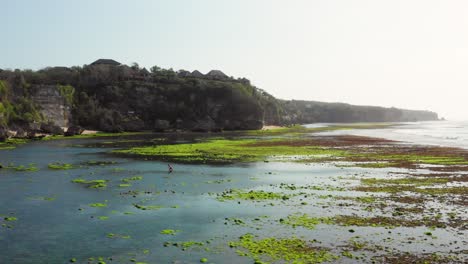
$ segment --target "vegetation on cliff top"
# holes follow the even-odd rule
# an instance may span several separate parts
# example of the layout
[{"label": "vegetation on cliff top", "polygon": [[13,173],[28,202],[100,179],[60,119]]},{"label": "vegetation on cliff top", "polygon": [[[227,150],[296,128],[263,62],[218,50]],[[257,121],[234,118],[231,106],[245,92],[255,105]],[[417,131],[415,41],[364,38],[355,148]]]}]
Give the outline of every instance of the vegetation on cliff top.
[{"label": "vegetation on cliff top", "polygon": [[66,106],[71,108],[71,122],[87,128],[109,132],[132,131],[140,131],[144,129],[179,129],[205,131],[252,129],[261,128],[263,122],[274,125],[321,122],[359,122],[437,120],[437,114],[426,111],[412,111],[390,108],[359,106],[303,101],[286,101],[277,99],[265,91],[254,86],[246,79],[234,79],[223,74],[216,76],[187,74],[183,71],[176,72],[171,69],[163,69],[156,66],[151,68],[151,73],[141,68],[136,64],[130,67],[125,65],[108,65],[96,63],[82,67],[51,67],[35,71],[28,70],[2,71],[0,75],[0,114],[4,112],[2,120],[3,125],[23,125],[36,121],[47,121],[39,113],[38,108],[43,102],[35,101],[35,96],[45,89],[54,87],[59,95],[63,97]]}]

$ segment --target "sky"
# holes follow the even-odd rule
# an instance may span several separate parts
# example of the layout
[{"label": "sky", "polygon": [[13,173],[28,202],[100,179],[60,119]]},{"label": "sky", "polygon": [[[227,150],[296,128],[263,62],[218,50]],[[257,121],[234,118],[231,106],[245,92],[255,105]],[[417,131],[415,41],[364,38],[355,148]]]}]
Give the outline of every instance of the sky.
[{"label": "sky", "polygon": [[0,0],[2,28],[0,42],[0,68],[38,69],[49,66],[69,66],[89,64],[98,58],[111,58],[125,64],[137,63],[148,68],[155,65],[166,68],[193,70],[197,69],[205,73],[212,69],[219,69],[231,76],[249,78],[252,83],[279,98],[333,102],[426,110],[432,110],[449,119],[468,120],[468,112],[465,107],[468,94],[468,1],[460,0],[239,0],[43,0]]}]

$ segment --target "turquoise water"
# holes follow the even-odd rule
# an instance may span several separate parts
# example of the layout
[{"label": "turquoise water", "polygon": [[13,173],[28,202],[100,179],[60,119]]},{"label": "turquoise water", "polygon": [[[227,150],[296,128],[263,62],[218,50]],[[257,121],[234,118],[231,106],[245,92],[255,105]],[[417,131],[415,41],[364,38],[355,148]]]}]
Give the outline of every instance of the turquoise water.
[{"label": "turquoise water", "polygon": [[[236,240],[240,235],[250,232],[262,237],[273,236],[302,236],[308,240],[317,239],[325,246],[336,248],[357,234],[371,242],[380,243],[390,235],[385,228],[355,228],[356,234],[348,233],[348,227],[320,225],[316,230],[296,229],[278,224],[278,220],[292,213],[307,213],[314,216],[331,216],[335,214],[352,214],[362,210],[356,205],[333,207],[323,199],[315,197],[296,197],[286,201],[253,202],[249,201],[218,201],[215,194],[230,188],[248,189],[277,190],[280,183],[308,184],[338,187],[348,187],[359,182],[348,178],[355,175],[386,175],[386,170],[345,169],[323,164],[265,163],[240,164],[219,166],[173,164],[174,172],[169,174],[165,162],[138,160],[116,157],[105,153],[113,148],[82,147],[85,143],[107,142],[111,139],[69,140],[36,142],[20,146],[16,149],[0,152],[0,164],[26,165],[34,163],[38,171],[29,172],[0,169],[0,215],[17,217],[18,221],[6,222],[12,228],[0,227],[0,263],[68,263],[71,258],[76,258],[78,263],[88,263],[87,258],[103,257],[106,263],[128,263],[132,260],[149,263],[199,263],[200,258],[208,258],[208,263],[252,263],[251,259],[239,256],[227,246],[229,241]],[[468,233],[439,229],[431,231],[441,239],[427,243],[423,234],[428,228],[397,228],[392,232],[401,234],[386,244],[400,250],[435,252],[446,252],[457,249],[457,245],[449,246],[450,242],[461,240]],[[84,166],[69,170],[50,170],[47,165],[52,162],[60,162],[78,165],[91,160],[116,162],[114,164],[97,166]],[[107,188],[103,190],[87,188],[71,181],[76,178],[109,180]],[[180,247],[164,246],[165,242],[178,242],[199,241],[206,243],[203,247],[182,251]],[[131,187],[121,188],[122,179],[138,175],[144,178],[139,181],[133,181]],[[139,210],[133,204],[162,206],[160,210]],[[247,225],[234,225],[224,218],[242,218]],[[336,194],[337,191],[317,190],[313,194],[320,195]],[[181,230],[174,235],[166,235],[159,233],[165,229]],[[418,237],[411,246],[403,242],[410,237]],[[354,260],[343,258],[336,262],[354,264]],[[107,207],[90,207],[91,203],[106,203]],[[127,191],[137,191],[144,192],[134,195]],[[108,220],[100,220],[99,216],[107,216]],[[345,195],[360,195],[348,191]],[[108,237],[109,233],[117,234],[117,237]],[[307,200],[307,205],[300,204]]]}]

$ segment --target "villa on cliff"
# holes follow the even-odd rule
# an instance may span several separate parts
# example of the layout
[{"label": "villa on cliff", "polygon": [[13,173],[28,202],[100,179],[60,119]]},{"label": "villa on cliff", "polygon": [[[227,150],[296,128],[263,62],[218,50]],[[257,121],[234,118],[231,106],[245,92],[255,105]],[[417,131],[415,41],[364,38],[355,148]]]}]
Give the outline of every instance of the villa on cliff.
[{"label": "villa on cliff", "polygon": [[[119,70],[123,77],[121,78],[124,80],[143,80],[150,81],[154,73],[149,72],[146,68],[140,69],[136,69],[127,65],[121,63],[112,59],[98,59],[90,64],[89,66],[96,67],[109,70],[115,68]],[[211,70],[206,75],[197,70],[191,72],[186,70],[180,69],[182,70],[177,71],[177,77],[182,78],[197,78],[210,80],[227,81],[236,81],[241,83],[250,85],[250,81],[245,78],[233,79],[235,78],[230,77],[220,70]]]},{"label": "villa on cliff", "polygon": [[114,60],[110,59],[99,59],[90,64],[91,65],[95,66],[96,65],[101,65],[114,66],[118,66],[122,65],[122,64]]}]

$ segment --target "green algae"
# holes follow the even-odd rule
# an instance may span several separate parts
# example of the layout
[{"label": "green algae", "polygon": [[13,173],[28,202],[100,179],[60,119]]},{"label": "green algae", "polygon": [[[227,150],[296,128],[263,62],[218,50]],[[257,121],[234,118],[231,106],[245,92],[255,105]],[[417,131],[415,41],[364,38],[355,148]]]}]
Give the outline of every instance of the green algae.
[{"label": "green algae", "polygon": [[82,184],[87,186],[87,188],[102,189],[106,188],[108,180],[99,179],[97,180],[87,180],[80,178],[76,178],[78,179],[73,179],[72,182],[75,183]]},{"label": "green algae", "polygon": [[111,238],[117,238],[126,239],[130,239],[131,237],[130,235],[126,235],[111,233],[110,233],[106,235],[108,236],[106,237]]},{"label": "green algae", "polygon": [[4,217],[4,221],[10,222],[12,221],[16,221],[19,219],[16,217]]},{"label": "green algae", "polygon": [[138,181],[143,179],[143,177],[141,176],[135,176],[131,177],[122,179],[122,182],[127,183],[131,182],[132,181]]},{"label": "green algae", "polygon": [[56,200],[56,197],[52,197],[40,196],[36,196],[32,197],[28,197],[28,199],[33,200],[49,201],[53,201]]},{"label": "green algae", "polygon": [[98,216],[98,219],[101,220],[107,220],[110,218],[107,216]]},{"label": "green algae", "polygon": [[254,201],[269,200],[287,200],[293,195],[287,194],[271,192],[267,192],[262,190],[255,190],[245,191],[237,189],[230,189],[225,191],[218,195],[217,199],[220,201],[233,200],[250,200]]},{"label": "green algae", "polygon": [[141,135],[150,134],[146,132],[123,132],[115,133],[97,132],[99,133],[91,134],[84,134],[71,136],[67,136],[57,135],[45,137],[41,140],[45,140],[45,141],[49,140],[70,139],[87,139],[92,138],[113,137],[117,137],[128,136]]},{"label": "green algae", "polygon": [[[428,155],[423,149],[414,148],[412,151],[416,154],[407,154],[408,151],[400,150],[401,153],[385,153],[389,150],[385,148],[378,149],[376,147],[373,152],[363,151],[353,151],[352,153],[348,153],[347,158],[354,161],[359,160],[365,161],[367,163],[362,163],[354,164],[353,166],[373,168],[398,167],[402,166],[406,167],[409,165],[422,165],[426,164],[431,165],[443,165],[447,166],[454,165],[468,165],[468,161],[464,156],[450,153],[450,151],[446,151],[442,148],[440,148],[440,153],[432,155]],[[410,151],[412,147],[405,147]]]},{"label": "green algae", "polygon": [[48,166],[49,169],[58,170],[66,170],[73,169],[76,167],[71,164],[64,163],[60,163],[56,162],[58,163],[49,163]]},{"label": "green algae", "polygon": [[230,179],[225,179],[223,180],[217,180],[207,181],[204,183],[211,184],[220,184],[232,182],[232,180]]},{"label": "green algae", "polygon": [[163,206],[153,205],[145,205],[137,204],[133,204],[134,207],[141,210],[158,210],[164,208]]},{"label": "green algae", "polygon": [[333,223],[331,219],[326,217],[311,217],[305,214],[299,215],[301,214],[293,214],[295,215],[290,215],[285,219],[281,219],[278,221],[282,224],[289,225],[295,228],[295,227],[300,226],[309,229],[315,229],[316,225],[321,224],[329,224]]},{"label": "green algae", "polygon": [[361,129],[377,129],[388,128],[395,125],[388,123],[353,123],[355,124],[343,125],[332,125],[320,127],[316,127],[308,128],[304,126],[300,125],[296,125],[285,127],[280,127],[271,129],[261,130],[253,130],[246,132],[247,135],[256,136],[274,136],[292,134],[299,134],[316,133],[321,132],[342,130]]},{"label": "green algae", "polygon": [[11,169],[16,171],[25,172],[34,172],[39,171],[39,167],[38,169],[34,163],[33,163],[26,165],[20,165],[16,166],[12,163],[11,163],[4,167],[6,169]]},{"label": "green algae", "polygon": [[374,217],[365,217],[350,215],[340,215],[332,217],[332,220],[334,224],[345,226],[356,226],[365,227],[369,226],[374,227],[396,227],[400,226],[405,227],[415,227],[424,226],[444,228],[447,224],[439,221],[438,219],[432,219],[428,218],[424,219],[403,219],[395,217],[376,216]]},{"label": "green algae", "polygon": [[251,257],[256,263],[265,263],[283,261],[287,263],[321,263],[336,260],[338,257],[331,254],[329,250],[317,247],[313,247],[310,243],[301,239],[295,237],[289,238],[272,238],[256,239],[253,234],[245,234],[239,238],[239,241],[229,243],[230,248],[237,248],[237,253],[241,256]]},{"label": "green algae", "polygon": [[[113,153],[159,158],[165,160],[170,160],[182,162],[204,162],[217,163],[244,162],[263,161],[268,158],[275,156],[292,159],[298,156],[330,155],[342,155],[346,152],[342,150],[336,150],[313,146],[297,146],[281,145],[261,146],[255,145],[260,141],[253,139],[235,139],[231,140],[221,139],[213,139],[205,141],[191,144],[190,143],[167,145],[161,145],[142,147],[137,147],[124,150],[117,150]],[[275,143],[275,140],[269,140],[265,142]]]},{"label": "green algae", "polygon": [[119,184],[119,187],[124,187],[122,188],[126,187],[130,187],[133,185],[129,184]]},{"label": "green algae", "polygon": [[174,235],[180,232],[181,230],[165,229],[161,231],[160,230],[160,234],[169,235]]},{"label": "green algae", "polygon": [[421,226],[434,227],[438,227],[442,228],[447,226],[456,227],[460,227],[461,223],[454,222],[452,223],[445,223],[436,218],[410,219],[405,219],[394,217],[379,216],[369,217],[365,217],[354,215],[338,215],[331,217],[312,217],[305,214],[293,214],[284,219],[283,218],[278,221],[282,224],[289,225],[295,228],[298,227],[303,227],[309,229],[315,229],[316,226],[320,224],[347,226],[372,227],[396,227],[400,226],[405,227],[417,227]]},{"label": "green algae", "polygon": [[433,195],[444,195],[449,194],[464,195],[468,195],[468,187],[464,186],[444,187],[433,187],[421,188],[416,186],[410,185],[385,185],[383,186],[358,186],[353,188],[353,190],[367,192],[376,192],[393,193],[410,192],[422,194]]},{"label": "green algae", "polygon": [[28,143],[31,140],[25,139],[11,138],[9,139],[8,139],[4,142],[0,142],[0,150],[9,150],[14,149],[19,145]]},{"label": "green algae", "polygon": [[90,160],[92,161],[87,161],[80,164],[87,166],[103,166],[117,164],[117,162],[115,161],[100,161]]},{"label": "green algae", "polygon": [[103,203],[93,203],[88,205],[91,207],[107,207],[107,204]]},{"label": "green algae", "polygon": [[467,263],[455,255],[443,255],[436,253],[429,253],[417,254],[406,252],[399,253],[389,254],[379,256],[375,256],[371,258],[373,263],[387,263],[391,264],[410,263],[420,264],[439,263]]},{"label": "green algae", "polygon": [[361,183],[365,184],[366,185],[408,185],[425,186],[429,185],[429,186],[437,184],[445,184],[450,181],[449,180],[448,178],[416,178],[412,177],[414,178],[408,178],[386,179],[379,179],[373,178],[365,179],[361,179]]}]

